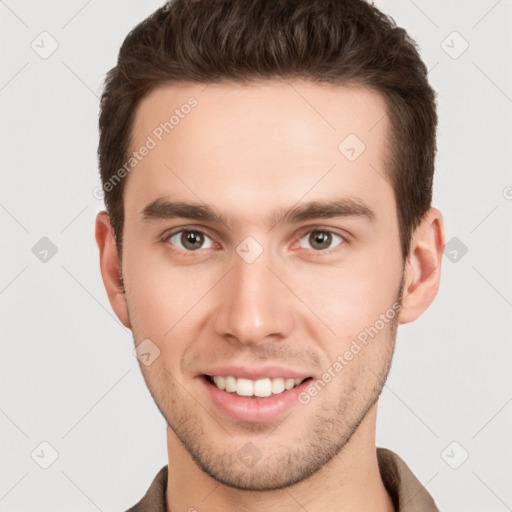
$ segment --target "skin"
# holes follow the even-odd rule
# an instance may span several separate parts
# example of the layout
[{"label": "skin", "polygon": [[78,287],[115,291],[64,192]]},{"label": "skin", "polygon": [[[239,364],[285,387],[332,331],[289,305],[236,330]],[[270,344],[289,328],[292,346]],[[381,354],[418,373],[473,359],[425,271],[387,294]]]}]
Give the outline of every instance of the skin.
[{"label": "skin", "polygon": [[[432,207],[412,236],[409,259],[402,259],[394,193],[386,177],[388,121],[382,96],[364,87],[330,86],[276,80],[246,84],[174,84],[156,88],[139,105],[133,125],[132,146],[138,149],[155,128],[193,95],[199,103],[129,174],[124,194],[123,256],[121,264],[107,214],[101,211],[96,220],[96,232],[102,275],[111,304],[121,322],[133,332],[135,345],[148,338],[160,349],[160,356],[149,366],[140,365],[145,381],[166,422],[169,463],[167,510],[266,510],[271,511],[394,510],[378,471],[375,444],[376,404],[390,367],[398,324],[413,321],[432,303],[439,285],[444,232],[441,213]],[[238,364],[253,368],[269,363],[302,372],[318,380],[359,335],[399,300],[401,283],[403,287],[401,317],[387,324],[306,406],[298,403],[277,419],[259,423],[236,420],[223,414],[205,391],[201,372],[215,365]],[[287,210],[312,201],[355,200],[373,212],[373,216],[349,215],[276,223]],[[224,216],[224,223],[174,218],[143,219],[144,208],[157,199],[209,205]],[[365,144],[366,150],[352,163],[337,148],[348,134],[356,134]],[[205,234],[205,245],[194,251],[180,244],[181,236],[169,236],[180,229],[199,230]],[[247,263],[235,249],[249,235],[264,249],[255,262]],[[243,465],[236,455],[249,441],[262,456],[251,468]],[[323,245],[309,234],[327,231],[335,234]],[[118,277],[122,272],[126,294]]]}]

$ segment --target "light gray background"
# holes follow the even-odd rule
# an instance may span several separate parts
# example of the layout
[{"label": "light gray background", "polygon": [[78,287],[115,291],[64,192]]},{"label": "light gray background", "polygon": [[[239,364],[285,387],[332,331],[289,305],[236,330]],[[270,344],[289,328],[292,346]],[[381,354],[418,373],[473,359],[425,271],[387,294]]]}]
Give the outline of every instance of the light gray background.
[{"label": "light gray background", "polygon": [[[94,217],[103,205],[93,194],[99,183],[96,160],[98,99],[104,74],[115,64],[118,48],[130,29],[160,5],[159,1],[111,0],[34,1],[9,0],[0,2],[2,63],[0,80],[2,185],[0,196],[2,266],[0,285],[2,338],[1,355],[1,511],[122,511],[140,500],[158,470],[167,463],[165,425],[146,388],[134,355],[131,335],[113,316],[101,281],[93,232]],[[433,306],[414,324],[401,327],[393,369],[381,400],[377,443],[399,453],[434,496],[442,511],[512,511],[511,468],[512,397],[510,312],[512,307],[510,221],[512,205],[511,147],[512,79],[511,66],[511,0],[460,1],[380,0],[376,4],[417,40],[439,98],[440,127],[434,204],[445,213],[447,240],[457,237],[444,260],[442,287]],[[59,251],[45,263],[39,260],[31,249],[43,237],[48,237]],[[51,38],[39,35],[46,30],[60,46],[45,60],[30,47],[33,41],[40,52],[51,49]],[[58,458],[47,470],[38,466],[52,455],[44,440],[58,452]]]}]

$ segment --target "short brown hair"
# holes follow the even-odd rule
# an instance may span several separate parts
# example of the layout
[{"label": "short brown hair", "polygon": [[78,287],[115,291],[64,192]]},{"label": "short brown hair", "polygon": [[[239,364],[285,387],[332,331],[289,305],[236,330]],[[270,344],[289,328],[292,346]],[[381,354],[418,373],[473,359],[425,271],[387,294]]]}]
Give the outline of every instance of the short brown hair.
[{"label": "short brown hair", "polygon": [[135,112],[142,98],[158,86],[167,83],[184,82],[217,83],[231,80],[240,83],[263,79],[304,79],[317,83],[342,84],[359,84],[377,91],[384,96],[391,128],[388,173],[395,194],[403,258],[408,256],[411,235],[431,205],[435,155],[437,119],[435,93],[428,83],[427,70],[412,39],[387,16],[364,0],[171,0],[135,27],[125,39],[119,53],[117,65],[107,74],[101,99],[99,123],[100,135],[98,151],[100,173],[105,195],[105,201],[120,253],[122,244],[124,179],[114,186],[105,187],[127,160]]}]

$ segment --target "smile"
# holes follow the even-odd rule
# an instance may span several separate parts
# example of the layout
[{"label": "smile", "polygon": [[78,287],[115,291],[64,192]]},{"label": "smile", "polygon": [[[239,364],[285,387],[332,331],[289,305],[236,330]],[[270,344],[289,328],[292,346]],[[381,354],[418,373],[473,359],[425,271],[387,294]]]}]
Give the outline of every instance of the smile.
[{"label": "smile", "polygon": [[261,423],[275,421],[283,417],[292,408],[298,405],[298,396],[310,383],[313,377],[300,378],[264,377],[265,373],[258,375],[256,379],[250,379],[246,377],[236,377],[232,375],[213,375],[203,374],[200,380],[211,400],[212,405],[223,415],[235,420],[252,423]]},{"label": "smile", "polygon": [[307,379],[302,379],[284,378],[280,377],[276,378],[262,378],[257,380],[253,380],[245,378],[239,378],[232,376],[206,376],[218,389],[243,397],[252,397],[263,398],[280,394],[287,390],[290,390],[299,385]]}]

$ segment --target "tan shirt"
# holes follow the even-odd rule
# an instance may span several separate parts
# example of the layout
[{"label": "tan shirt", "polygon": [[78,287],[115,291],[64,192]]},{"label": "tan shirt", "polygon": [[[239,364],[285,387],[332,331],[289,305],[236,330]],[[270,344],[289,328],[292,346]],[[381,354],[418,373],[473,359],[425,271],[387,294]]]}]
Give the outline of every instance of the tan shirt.
[{"label": "tan shirt", "polygon": [[[432,497],[414,475],[402,459],[391,451],[383,448],[377,448],[377,454],[380,472],[384,484],[394,503],[396,512],[439,512]],[[164,466],[157,474],[144,497],[126,512],[167,512],[166,507],[167,466]]]}]

